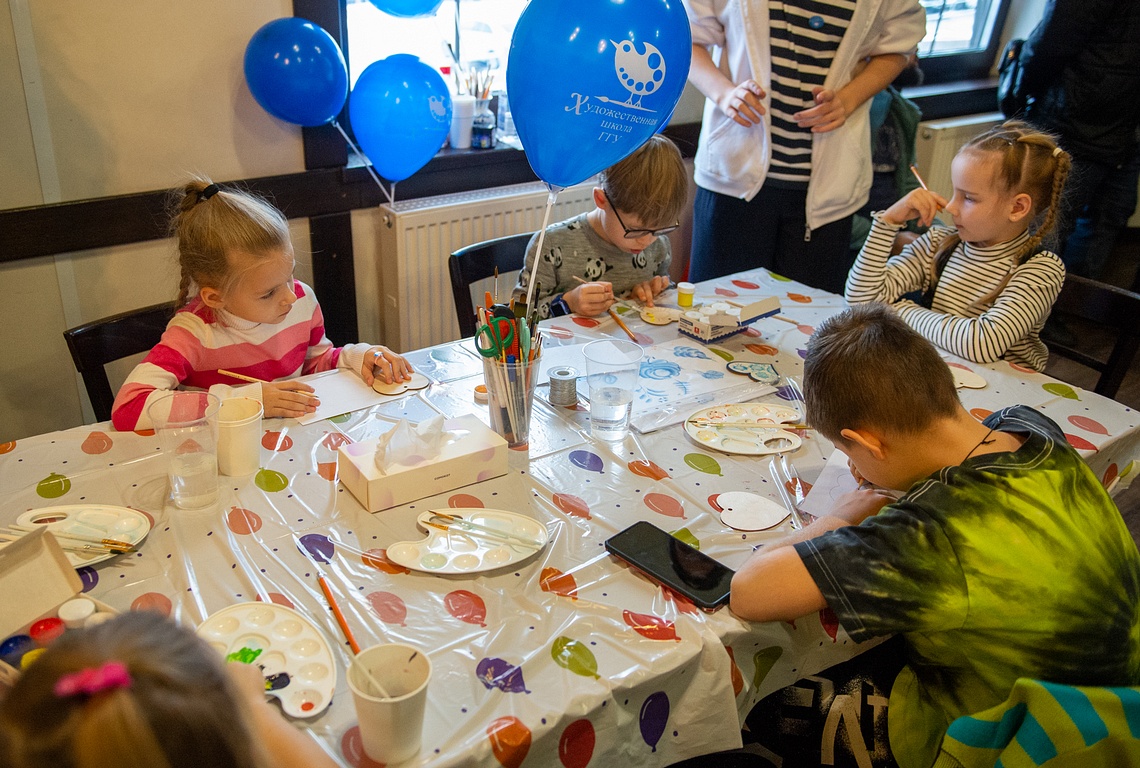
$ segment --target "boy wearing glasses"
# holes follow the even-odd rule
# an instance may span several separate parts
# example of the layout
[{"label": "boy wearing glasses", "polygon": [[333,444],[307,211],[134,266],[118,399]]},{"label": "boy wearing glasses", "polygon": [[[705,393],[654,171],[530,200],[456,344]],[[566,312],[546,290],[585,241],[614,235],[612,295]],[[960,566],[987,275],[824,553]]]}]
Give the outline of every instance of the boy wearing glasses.
[{"label": "boy wearing glasses", "polygon": [[516,301],[525,301],[529,278],[535,258],[539,258],[535,303],[542,318],[574,313],[585,316],[603,315],[615,301],[615,296],[628,292],[632,298],[652,307],[654,297],[670,285],[668,270],[671,259],[670,241],[662,236],[678,228],[680,213],[687,201],[688,177],[680,152],[670,140],[656,134],[634,153],[604,171],[593,193],[596,209],[548,227],[541,254],[537,254],[538,232],[532,237],[514,294]]}]

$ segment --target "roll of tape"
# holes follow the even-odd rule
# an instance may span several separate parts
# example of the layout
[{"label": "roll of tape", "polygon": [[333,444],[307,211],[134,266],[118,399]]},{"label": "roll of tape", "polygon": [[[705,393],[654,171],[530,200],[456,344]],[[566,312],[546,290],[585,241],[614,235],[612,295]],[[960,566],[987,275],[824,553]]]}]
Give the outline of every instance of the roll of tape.
[{"label": "roll of tape", "polygon": [[578,375],[577,371],[570,367],[555,368],[549,372],[550,384],[550,404],[557,406],[576,406],[578,401],[576,386]]}]

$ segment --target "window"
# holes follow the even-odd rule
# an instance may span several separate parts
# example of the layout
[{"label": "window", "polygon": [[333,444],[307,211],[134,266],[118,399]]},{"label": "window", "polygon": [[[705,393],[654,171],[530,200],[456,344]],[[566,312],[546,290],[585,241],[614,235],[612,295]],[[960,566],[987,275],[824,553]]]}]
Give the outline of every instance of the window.
[{"label": "window", "polygon": [[527,4],[527,0],[445,0],[433,16],[407,19],[394,17],[382,12],[368,0],[346,0],[350,85],[368,65],[395,53],[407,53],[417,56],[422,62],[446,74],[452,87],[456,85],[456,56],[461,65],[461,72],[479,71],[493,76],[492,90],[505,90],[507,59],[515,24]]},{"label": "window", "polygon": [[996,58],[998,39],[1007,12],[1008,0],[919,0],[926,11],[927,28],[926,36],[919,46],[918,53],[928,84],[953,80],[982,78],[987,76]]}]

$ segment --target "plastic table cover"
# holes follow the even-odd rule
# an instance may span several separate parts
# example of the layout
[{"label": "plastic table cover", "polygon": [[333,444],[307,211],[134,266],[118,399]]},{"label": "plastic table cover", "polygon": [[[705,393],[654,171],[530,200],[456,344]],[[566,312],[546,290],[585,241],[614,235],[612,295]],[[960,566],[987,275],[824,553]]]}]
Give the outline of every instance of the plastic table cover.
[{"label": "plastic table cover", "polygon": [[[221,478],[221,499],[205,512],[183,511],[171,505],[164,461],[153,432],[119,433],[102,423],[0,444],[0,521],[9,522],[28,509],[63,504],[120,504],[148,513],[156,523],[140,552],[80,570],[85,590],[120,610],[156,610],[192,626],[235,602],[265,600],[296,608],[321,626],[336,655],[338,684],[331,706],[318,717],[298,721],[341,763],[368,767],[344,674],[350,651],[317,584],[315,562],[323,570],[362,648],[385,640],[411,643],[430,655],[433,665],[421,752],[409,765],[453,766],[598,765],[658,766],[739,745],[738,723],[762,696],[860,652],[827,610],[792,622],[747,623],[724,609],[708,615],[610,558],[603,540],[639,520],[647,519],[735,569],[760,545],[789,531],[789,520],[769,531],[742,533],[723,526],[712,506],[718,493],[743,490],[780,500],[765,458],[714,453],[697,446],[677,424],[610,444],[591,440],[587,414],[535,400],[529,450],[511,451],[509,475],[371,515],[337,481],[336,446],[375,437],[394,421],[473,412],[488,422],[487,408],[472,399],[483,365],[468,340],[410,353],[412,365],[437,381],[429,389],[362,411],[303,426],[292,420],[265,419],[261,470],[249,478]],[[1106,485],[1132,480],[1140,437],[1137,414],[1123,405],[1005,362],[981,366],[949,357],[986,378],[985,389],[960,391],[964,404],[978,418],[1005,405],[1024,402],[1057,420]],[[462,577],[408,571],[385,558],[387,544],[424,537],[414,520],[425,508],[498,507],[532,516],[546,526],[553,540],[543,551],[510,568]],[[762,319],[742,334],[706,348],[711,356],[771,363],[784,377],[800,377],[806,342],[815,325],[844,306],[844,299],[757,270],[699,285],[696,301],[780,296],[783,318]],[[547,350],[607,336],[625,336],[612,320],[570,316],[544,322]],[[800,431],[804,443],[790,458],[806,482],[814,480],[834,448],[814,432]],[[623,318],[645,344],[678,338],[676,325],[650,326],[628,309]],[[799,406],[795,387],[785,384],[762,400]]]}]

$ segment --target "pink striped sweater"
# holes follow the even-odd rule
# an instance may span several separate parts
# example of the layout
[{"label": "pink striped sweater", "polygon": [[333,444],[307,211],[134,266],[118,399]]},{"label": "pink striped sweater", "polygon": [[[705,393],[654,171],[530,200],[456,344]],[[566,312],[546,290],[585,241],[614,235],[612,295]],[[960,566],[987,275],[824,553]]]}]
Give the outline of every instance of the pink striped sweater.
[{"label": "pink striped sweater", "polygon": [[112,413],[112,425],[119,430],[147,429],[152,427],[146,408],[152,400],[175,388],[206,389],[220,397],[243,396],[261,399],[261,384],[234,386],[234,380],[217,372],[223,369],[270,381],[337,368],[348,368],[359,374],[369,344],[356,344],[336,349],[325,335],[322,311],[310,287],[296,280],[293,288],[298,299],[282,322],[275,324],[250,323],[225,312],[216,313],[196,298],[172,317],[159,343],[130,374],[117,394]]}]

